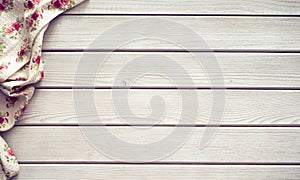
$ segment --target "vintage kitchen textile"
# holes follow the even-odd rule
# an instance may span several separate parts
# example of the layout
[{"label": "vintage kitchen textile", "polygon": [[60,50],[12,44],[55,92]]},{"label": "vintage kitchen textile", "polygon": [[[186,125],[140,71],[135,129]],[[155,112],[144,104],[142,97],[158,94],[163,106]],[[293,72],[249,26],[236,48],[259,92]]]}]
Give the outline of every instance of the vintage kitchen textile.
[{"label": "vintage kitchen textile", "polygon": [[[44,75],[43,71],[44,65],[44,61],[41,57],[43,35],[50,21],[54,19],[56,16],[78,4],[84,0],[0,0],[0,91],[0,131],[6,131],[10,129],[14,126],[15,122],[19,120],[34,92],[34,87],[33,85],[42,79]],[[18,163],[15,155],[6,142],[0,136],[0,159],[2,169],[0,179],[9,179],[18,173],[19,169]]]}]

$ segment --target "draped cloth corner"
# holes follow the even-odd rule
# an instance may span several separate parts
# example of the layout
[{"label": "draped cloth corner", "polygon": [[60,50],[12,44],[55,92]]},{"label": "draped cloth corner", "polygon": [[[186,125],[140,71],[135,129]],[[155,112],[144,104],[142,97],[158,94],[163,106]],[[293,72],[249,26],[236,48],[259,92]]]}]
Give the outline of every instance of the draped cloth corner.
[{"label": "draped cloth corner", "polygon": [[[49,22],[55,18],[56,16],[80,3],[85,0],[0,0],[0,91],[0,131],[6,131],[11,129],[20,118],[27,106],[29,101],[34,93],[34,84],[40,81],[44,75],[44,61],[41,56],[43,36],[48,26]],[[19,166],[15,154],[0,135],[0,164],[2,171],[0,169],[0,179],[8,179],[18,174],[19,170]]]}]

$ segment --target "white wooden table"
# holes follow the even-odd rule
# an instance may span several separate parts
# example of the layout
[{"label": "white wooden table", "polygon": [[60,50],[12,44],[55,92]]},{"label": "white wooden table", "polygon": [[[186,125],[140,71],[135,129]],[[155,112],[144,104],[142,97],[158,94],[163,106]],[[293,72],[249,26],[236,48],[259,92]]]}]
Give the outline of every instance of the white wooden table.
[{"label": "white wooden table", "polygon": [[[45,35],[43,56],[47,65],[44,79],[37,87],[36,93],[23,118],[12,131],[3,134],[15,152],[21,165],[21,172],[16,179],[77,179],[162,178],[245,179],[300,179],[300,0],[159,0],[126,0],[120,1],[88,0],[82,4],[62,15],[52,22]],[[151,113],[150,99],[152,95],[160,94],[168,105],[163,119],[144,136],[137,136],[131,127],[125,124],[115,112],[111,95],[111,88],[117,88],[124,92],[127,85],[122,82],[113,83],[121,67],[137,56],[157,54],[170,57],[183,66],[195,83],[197,90],[178,84],[187,93],[197,93],[199,100],[199,110],[193,134],[177,151],[165,158],[150,163],[138,164],[116,161],[100,153],[88,143],[78,126],[72,95],[72,88],[76,69],[84,50],[91,48],[90,43],[99,35],[117,25],[127,21],[149,17],[163,17],[184,25],[198,33],[208,44],[211,49],[215,51],[215,55],[222,70],[225,83],[225,111],[219,130],[213,141],[203,150],[197,149],[201,133],[205,130],[212,104],[212,90],[204,72],[195,69],[188,52],[164,42],[150,40],[130,44],[113,53],[101,72],[102,76],[95,79],[95,105],[107,126],[98,125],[99,130],[106,128],[116,133],[123,134],[125,139],[132,143],[154,141],[173,130],[182,131],[189,127],[184,121],[179,128],[174,126],[180,114],[179,91],[173,84],[163,78],[148,76],[141,78],[130,91],[132,111],[138,116],[143,117]],[[93,52],[88,53],[101,54],[113,47],[93,47]],[[173,28],[169,33],[179,36],[185,35],[181,32]],[[113,42],[123,38],[120,34],[114,34],[114,38],[108,40]],[[136,121],[137,125],[142,126],[150,125],[148,121]],[[209,49],[193,49],[194,53],[203,53]],[[77,78],[85,80],[86,74],[77,74]],[[86,118],[98,116],[87,112]],[[125,77],[130,77],[131,70]],[[181,78],[180,72],[176,77]],[[115,148],[122,149],[121,145]]]}]

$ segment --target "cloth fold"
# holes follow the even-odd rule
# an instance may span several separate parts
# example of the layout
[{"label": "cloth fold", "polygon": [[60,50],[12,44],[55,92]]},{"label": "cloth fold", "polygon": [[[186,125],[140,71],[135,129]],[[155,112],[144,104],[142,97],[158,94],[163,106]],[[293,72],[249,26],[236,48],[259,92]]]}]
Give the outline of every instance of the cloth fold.
[{"label": "cloth fold", "polygon": [[[10,130],[21,117],[34,93],[34,84],[40,81],[44,76],[44,62],[41,56],[43,36],[48,26],[49,22],[55,18],[56,16],[80,3],[85,0],[0,0],[0,91],[0,131],[5,131]],[[0,135],[0,156],[2,171],[0,178],[8,179],[14,176],[18,173],[19,169],[15,154]]]}]

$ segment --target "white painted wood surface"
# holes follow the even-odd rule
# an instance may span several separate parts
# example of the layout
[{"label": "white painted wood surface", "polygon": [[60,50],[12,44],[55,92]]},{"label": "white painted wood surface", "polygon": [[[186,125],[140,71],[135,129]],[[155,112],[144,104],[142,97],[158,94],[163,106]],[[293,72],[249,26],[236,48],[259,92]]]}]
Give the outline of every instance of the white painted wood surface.
[{"label": "white painted wood surface", "polygon": [[[75,87],[80,85],[84,86],[89,77],[95,77],[95,81],[94,86],[98,88],[111,87],[124,87],[126,81],[126,86],[135,87],[162,87],[167,88],[182,87],[198,87],[196,88],[212,87],[211,80],[219,79],[223,76],[225,84],[219,84],[217,85],[233,88],[259,88],[263,87],[272,88],[300,88],[300,53],[214,53],[215,58],[211,57],[212,53],[157,53],[153,52],[149,53],[133,52],[101,53],[81,53],[67,52],[61,53],[45,52],[42,57],[47,63],[45,75],[46,77],[37,87],[42,88]],[[130,70],[120,73],[121,70],[135,59],[141,59],[147,63],[147,66],[156,67],[157,73],[151,71],[137,81],[135,76],[140,70],[132,66],[136,64],[129,66]],[[179,66],[172,66],[174,74],[170,77],[166,77],[159,75],[163,68],[158,65],[171,66],[167,64],[166,59],[168,59]],[[99,60],[99,69],[95,72],[91,72],[91,59],[85,58],[86,54]],[[212,76],[208,77],[207,69],[202,68],[204,64],[210,61],[216,61],[219,66],[209,67],[209,71],[213,72]],[[185,79],[182,69],[184,69],[189,78]],[[74,82],[75,73],[77,79],[83,83]],[[197,54],[201,60],[194,59]],[[158,64],[157,55],[161,57]],[[118,75],[123,78],[117,79]],[[86,71],[83,74],[82,70]],[[81,65],[80,69],[77,67]],[[108,58],[102,58],[103,56]]]},{"label": "white painted wood surface", "polygon": [[[227,125],[298,125],[300,122],[300,91],[258,90],[227,90],[225,93],[225,105],[223,118],[220,124]],[[128,101],[120,103],[116,100],[121,98],[126,90],[94,90],[95,105],[90,102],[91,106],[95,106],[98,112],[87,111],[86,110],[77,115],[80,117],[86,116],[88,118],[99,117],[104,124],[121,125],[127,125],[120,116],[121,112],[116,111],[116,105],[120,104],[121,109],[125,109],[129,105],[134,114],[127,112],[122,112],[126,118],[131,120],[138,125],[153,125],[153,121],[146,119],[142,120],[137,118],[146,117],[152,113],[154,107],[164,107],[164,106],[157,102],[152,102],[153,107],[150,104],[152,98],[156,95],[160,96],[164,99],[166,108],[164,113],[160,120],[154,121],[158,125],[173,125],[179,123],[183,108],[191,108],[191,106],[185,107],[181,102],[184,94],[191,97],[194,95],[195,90],[132,90],[128,91]],[[31,103],[24,115],[22,120],[17,123],[20,125],[67,125],[78,124],[74,107],[73,90],[47,89],[41,89],[36,91]],[[195,93],[199,103],[198,116],[187,119],[179,124],[189,124],[206,125],[211,117],[212,113],[213,98],[211,90],[199,90]],[[101,124],[100,120],[93,123],[87,120],[79,123],[81,124],[92,124],[97,125]],[[85,97],[91,92],[82,90],[82,97]],[[84,99],[78,102],[76,102],[83,105]]]},{"label": "white painted wood surface", "polygon": [[21,171],[16,179],[40,179],[38,178],[48,179],[49,177],[57,179],[95,179],[95,177],[102,179],[142,179],[146,177],[153,179],[164,179],[168,178],[177,179],[181,179],[185,178],[194,179],[235,179],[239,180],[242,176],[245,179],[293,179],[300,176],[300,170],[299,166],[279,166],[257,165],[179,165],[97,165],[87,165],[81,164],[77,165],[69,164],[52,164],[48,165],[42,164],[35,164],[31,165],[25,164],[21,166]]},{"label": "white painted wood surface", "polygon": [[[236,16],[232,17],[226,16],[176,16],[169,17],[157,16],[153,17],[145,16],[62,16],[51,24],[45,35],[44,44],[43,48],[46,50],[61,50],[96,49],[101,50],[118,48],[113,44],[124,45],[120,49],[127,50],[137,49],[142,50],[183,50],[178,45],[166,42],[171,38],[158,39],[152,39],[147,36],[152,37],[151,33],[145,34],[139,32],[138,25],[121,30],[120,25],[126,22],[146,18],[164,18],[189,28],[196,33],[208,44],[209,49],[218,50],[287,50],[292,51],[300,49],[300,22],[298,17],[246,17]],[[208,50],[204,47],[200,49],[194,46],[200,42],[196,41],[194,42],[187,36],[187,32],[177,28],[168,30],[167,37],[186,37],[181,41],[187,44],[185,48],[191,50]],[[92,42],[100,35],[114,27],[119,27],[117,32],[106,36],[99,42],[93,46],[89,47]],[[137,38],[148,37],[147,39],[132,41],[125,45],[117,43],[128,38],[128,34],[132,34],[132,36]],[[169,27],[160,27],[164,29]]]},{"label": "white painted wood surface", "polygon": [[[94,132],[98,141],[105,142],[106,146],[94,148],[94,144],[87,140],[81,129],[75,126],[66,127],[62,126],[53,127],[41,126],[30,126],[28,127],[16,127],[8,133],[2,134],[18,156],[19,161],[25,163],[42,162],[46,163],[57,162],[71,163],[90,162],[90,163],[97,162],[101,163],[116,162],[127,160],[119,157],[133,157],[137,154],[141,154],[135,147],[140,147],[146,144],[158,142],[162,139],[167,138],[172,132],[176,132],[173,137],[170,143],[178,146],[174,151],[169,152],[166,145],[161,144],[159,148],[150,148],[142,152],[145,156],[138,156],[136,161],[146,161],[147,153],[154,152],[159,153],[166,152],[157,159],[153,159],[154,162],[191,163],[273,163],[298,163],[300,159],[300,155],[299,151],[300,145],[300,127],[220,127],[212,142],[202,150],[199,147],[205,127],[155,127],[144,130],[133,127],[86,127],[90,131]],[[122,141],[117,148],[111,143],[113,139],[102,139],[108,132],[112,136]],[[104,148],[117,150],[118,155],[103,153]],[[131,148],[128,148],[128,144],[135,145]],[[130,151],[125,151],[126,149],[130,149]]]},{"label": "white painted wood surface", "polygon": [[137,1],[133,0],[113,0],[109,1],[101,0],[88,0],[88,1],[70,11],[67,12],[67,14],[188,14],[192,15],[205,14],[229,14],[262,15],[300,15],[300,4],[298,0],[226,0],[228,1],[220,0],[159,0],[161,1],[153,0],[141,0]]},{"label": "white painted wood surface", "polygon": [[[2,134],[11,146],[20,161],[21,171],[17,179],[136,179],[146,178],[165,179],[169,178],[184,179],[300,179],[300,173],[300,106],[299,75],[300,30],[300,2],[296,0],[180,0],[142,0],[138,1],[128,0],[120,1],[89,0],[54,20],[45,34],[43,57],[47,65],[44,79],[37,87],[36,93],[23,118],[13,130]],[[202,51],[212,50],[221,51],[215,54],[222,71],[226,87],[235,89],[225,89],[225,103],[224,116],[218,133],[213,141],[202,151],[198,147],[212,108],[212,95],[211,86],[204,71],[197,66],[190,53],[182,52],[186,50],[162,40],[152,40],[136,41],[120,48],[121,52],[114,52],[100,71],[96,73],[95,105],[98,113],[83,112],[82,116],[88,120],[100,116],[108,126],[94,123],[100,134],[99,140],[105,128],[124,141],[136,144],[154,142],[164,137],[174,130],[181,132],[189,130],[189,122],[184,121],[175,127],[180,115],[181,105],[179,92],[171,83],[165,79],[151,74],[142,78],[134,84],[135,89],[129,90],[127,102],[120,103],[121,110],[128,103],[134,114],[126,112],[125,116],[133,120],[138,119],[135,124],[142,128],[154,123],[136,118],[148,116],[152,112],[150,100],[153,95],[159,95],[166,101],[166,110],[162,119],[152,128],[142,132],[126,124],[114,109],[115,104],[111,95],[111,88],[123,88],[116,91],[124,92],[132,80],[131,75],[137,71],[135,68],[121,76],[125,79],[114,82],[121,68],[133,58],[145,55],[156,55],[168,57],[180,65],[187,71],[198,88],[207,88],[194,90],[182,80],[178,85],[187,94],[196,93],[199,101],[199,111],[194,130],[190,138],[171,155],[152,164],[131,164],[111,159],[94,149],[78,127],[72,94],[72,87],[77,65],[83,53],[74,51],[95,50],[94,54],[100,55],[114,47],[109,44],[118,42],[127,37],[121,33],[113,33],[101,42],[105,45],[89,47],[95,38],[114,27],[131,20],[149,18],[165,18],[183,25],[191,29],[207,42],[210,48],[197,48],[187,37],[185,42],[190,42],[189,50]],[[88,66],[91,60],[82,65],[87,72],[77,76],[82,81],[86,81],[86,77],[93,75]],[[167,35],[174,37],[186,37],[186,33],[172,28]],[[131,33],[138,36],[142,34],[136,26],[119,32]],[[183,75],[175,68],[174,79],[184,80]],[[124,145],[111,147],[120,150],[124,149]],[[114,98],[120,99],[121,95],[117,93]],[[214,60],[209,58],[204,58],[206,62]],[[211,67],[215,73],[217,67]],[[175,142],[179,137],[170,140]],[[149,66],[153,62],[150,57]],[[153,106],[159,105],[154,101]],[[163,58],[159,64],[164,63]],[[158,149],[148,149],[154,151]]]}]

